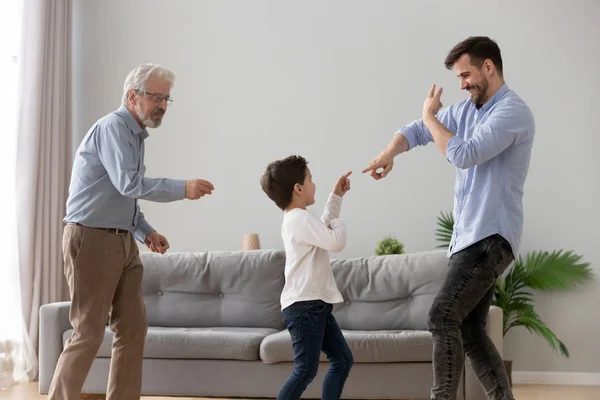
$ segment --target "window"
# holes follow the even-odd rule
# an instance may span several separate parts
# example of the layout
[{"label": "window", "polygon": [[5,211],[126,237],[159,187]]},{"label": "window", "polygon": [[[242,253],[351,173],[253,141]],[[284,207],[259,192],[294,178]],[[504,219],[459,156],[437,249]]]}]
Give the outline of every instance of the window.
[{"label": "window", "polygon": [[0,98],[0,112],[2,117],[0,135],[0,171],[2,171],[2,189],[0,221],[0,243],[6,246],[0,254],[0,306],[3,311],[3,320],[0,326],[0,341],[8,339],[18,340],[21,336],[22,322],[18,280],[19,276],[17,250],[16,225],[15,194],[16,152],[17,147],[18,73],[19,40],[21,36],[20,15],[21,0],[3,0],[2,5],[2,11],[0,15],[0,74],[3,78],[3,92]]}]

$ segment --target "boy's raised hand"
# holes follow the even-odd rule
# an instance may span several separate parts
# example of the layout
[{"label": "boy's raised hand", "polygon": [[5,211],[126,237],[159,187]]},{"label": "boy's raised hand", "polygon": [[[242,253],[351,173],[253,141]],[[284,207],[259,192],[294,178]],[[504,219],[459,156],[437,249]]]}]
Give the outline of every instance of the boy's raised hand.
[{"label": "boy's raised hand", "polygon": [[352,173],[352,171],[350,171],[340,177],[335,184],[333,189],[333,193],[339,196],[344,196],[344,194],[350,190],[350,181],[348,178]]}]

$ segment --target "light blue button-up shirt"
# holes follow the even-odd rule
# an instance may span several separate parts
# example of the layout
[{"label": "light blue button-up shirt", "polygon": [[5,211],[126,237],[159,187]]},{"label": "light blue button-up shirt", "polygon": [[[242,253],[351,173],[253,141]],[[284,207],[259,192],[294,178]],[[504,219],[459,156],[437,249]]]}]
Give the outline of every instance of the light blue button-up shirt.
[{"label": "light blue button-up shirt", "polygon": [[[449,256],[490,235],[500,234],[509,242],[516,258],[520,249],[523,224],[523,188],[528,171],[535,130],[534,118],[530,109],[518,95],[503,84],[490,100],[478,110],[469,98],[437,113],[438,120],[449,130],[456,134],[448,142],[446,150],[446,159],[456,167],[453,214],[456,222],[448,251]],[[423,146],[433,141],[431,134],[421,119],[402,127],[396,134],[401,134],[406,137],[410,149],[416,146]]]},{"label": "light blue button-up shirt", "polygon": [[148,136],[148,132],[140,126],[126,107],[122,107],[97,121],[86,134],[76,153],[74,161],[64,222],[79,223],[88,227],[117,228],[130,231],[137,240],[143,242],[148,234],[154,230],[145,219],[138,205],[138,199],[160,202],[167,202],[185,199],[185,180],[145,177],[144,154],[144,141]]}]

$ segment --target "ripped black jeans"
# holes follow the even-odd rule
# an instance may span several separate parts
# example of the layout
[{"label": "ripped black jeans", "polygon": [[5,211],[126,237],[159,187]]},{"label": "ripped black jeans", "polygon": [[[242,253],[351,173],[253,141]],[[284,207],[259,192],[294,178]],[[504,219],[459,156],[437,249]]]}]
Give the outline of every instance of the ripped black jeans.
[{"label": "ripped black jeans", "polygon": [[434,383],[431,392],[431,400],[456,400],[458,386],[463,370],[466,353],[477,376],[490,400],[514,400],[505,368],[501,357],[485,330],[488,311],[493,299],[496,278],[501,275],[514,259],[513,253],[509,244],[502,236],[495,234],[479,241],[468,247],[450,256],[448,273],[434,301],[429,314],[429,329],[433,336],[433,367]]}]

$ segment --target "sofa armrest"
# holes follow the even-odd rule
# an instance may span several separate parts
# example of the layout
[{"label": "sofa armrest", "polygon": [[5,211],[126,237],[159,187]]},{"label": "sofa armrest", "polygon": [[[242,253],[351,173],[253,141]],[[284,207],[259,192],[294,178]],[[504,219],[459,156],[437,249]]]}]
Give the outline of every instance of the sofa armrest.
[{"label": "sofa armrest", "polygon": [[[486,328],[486,332],[496,347],[502,357],[503,351],[503,310],[496,306],[491,306],[488,314]],[[465,387],[465,400],[486,400],[488,399],[479,381],[472,368],[468,359],[465,359],[465,373],[464,377]]]},{"label": "sofa armrest", "polygon": [[487,334],[495,345],[500,355],[503,357],[503,310],[499,307],[495,306],[491,306],[488,315],[486,329]]},{"label": "sofa armrest", "polygon": [[42,305],[40,308],[39,357],[39,390],[41,394],[47,394],[49,390],[56,366],[63,348],[63,333],[72,328],[69,318],[71,301],[65,302],[58,302]]}]

